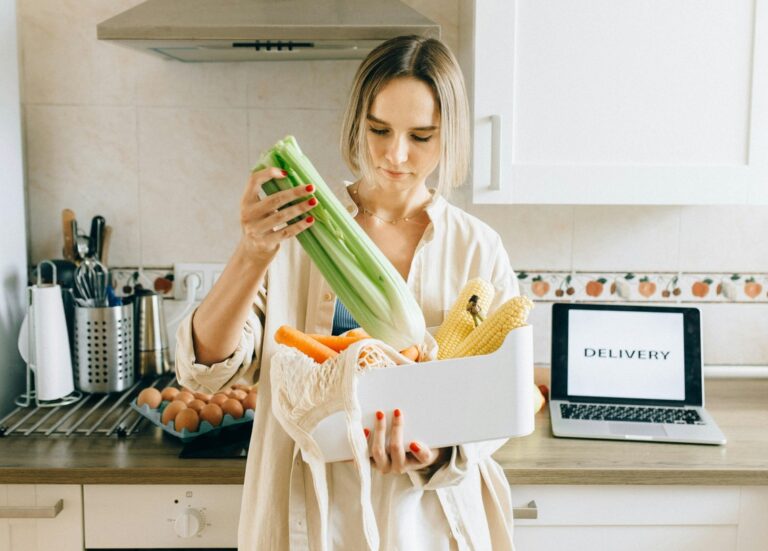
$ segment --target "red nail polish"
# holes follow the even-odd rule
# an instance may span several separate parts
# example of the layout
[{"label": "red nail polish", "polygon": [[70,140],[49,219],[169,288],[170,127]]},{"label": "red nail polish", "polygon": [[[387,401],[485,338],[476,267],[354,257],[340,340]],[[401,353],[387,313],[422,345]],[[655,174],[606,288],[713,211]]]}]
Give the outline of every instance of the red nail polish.
[{"label": "red nail polish", "polygon": [[287,176],[287,172],[285,170],[281,170],[281,174],[283,177]]},{"label": "red nail polish", "polygon": [[307,216],[305,220],[307,224],[310,224],[314,222],[314,217],[312,216]]},{"label": "red nail polish", "polygon": [[364,428],[364,433],[366,438],[368,438],[370,434],[370,430],[368,428]]},{"label": "red nail polish", "polygon": [[305,191],[308,193],[312,193],[314,190],[315,189],[313,185],[311,184],[310,184],[305,187]]},{"label": "red nail polish", "polygon": [[384,416],[383,412],[379,411],[376,412],[376,417],[378,420],[382,420],[384,417]]},{"label": "red nail polish", "polygon": [[396,417],[400,417],[401,413],[399,409],[395,409],[394,412],[394,416]]},{"label": "red nail polish", "polygon": [[318,202],[316,198],[313,197],[308,200],[308,204],[311,206],[315,206]]},{"label": "red nail polish", "polygon": [[419,446],[414,442],[412,442],[409,447],[412,452],[414,453],[418,453],[420,450]]}]

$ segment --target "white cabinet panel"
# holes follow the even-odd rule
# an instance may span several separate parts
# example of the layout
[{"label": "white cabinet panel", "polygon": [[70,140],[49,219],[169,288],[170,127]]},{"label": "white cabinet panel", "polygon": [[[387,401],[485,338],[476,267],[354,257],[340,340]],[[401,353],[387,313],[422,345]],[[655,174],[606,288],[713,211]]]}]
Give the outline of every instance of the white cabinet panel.
[{"label": "white cabinet panel", "polygon": [[469,75],[474,118],[472,183],[474,203],[689,204],[768,203],[768,2],[764,0],[652,0],[645,2],[606,0],[587,1],[479,0],[463,6],[465,18],[474,20],[461,28],[474,39],[467,41],[462,62],[471,64]]},{"label": "white cabinet panel", "polygon": [[578,527],[568,526],[566,527],[545,527],[539,528],[515,527],[514,541],[517,549],[528,551],[585,551],[608,550],[635,551],[724,551],[735,550],[736,526],[662,526],[646,527],[624,526]]},{"label": "white cabinet panel", "polygon": [[615,486],[539,485],[539,486],[511,486],[514,507],[521,507],[535,501],[535,518],[516,518],[514,537],[517,548],[532,551],[557,549],[561,551],[591,551],[597,549],[618,549],[633,551],[764,551],[768,535],[768,487],[705,486]]},{"label": "white cabinet panel", "polygon": [[25,508],[27,515],[43,516],[61,499],[63,508],[52,518],[0,518],[0,548],[4,551],[79,551],[83,549],[82,510],[82,500],[81,485],[0,485],[0,517],[18,516],[21,508]]}]

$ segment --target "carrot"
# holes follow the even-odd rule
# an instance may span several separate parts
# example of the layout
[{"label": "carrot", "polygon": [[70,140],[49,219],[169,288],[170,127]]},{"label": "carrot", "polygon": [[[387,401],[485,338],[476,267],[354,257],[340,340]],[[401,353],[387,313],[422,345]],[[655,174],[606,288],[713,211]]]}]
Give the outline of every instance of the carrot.
[{"label": "carrot", "polygon": [[419,355],[419,350],[417,346],[413,345],[401,351],[400,350],[400,354],[414,361],[418,361]]},{"label": "carrot", "polygon": [[327,346],[336,352],[340,352],[353,343],[367,337],[361,336],[336,336],[317,334],[309,334],[310,337]]},{"label": "carrot", "polygon": [[339,354],[330,348],[314,339],[308,335],[296,329],[286,325],[282,325],[276,332],[274,338],[277,343],[293,347],[315,360],[316,362],[321,363],[330,358],[334,357]]},{"label": "carrot", "polygon": [[343,336],[352,337],[369,338],[370,336],[364,329],[360,328],[357,328],[350,330]]}]

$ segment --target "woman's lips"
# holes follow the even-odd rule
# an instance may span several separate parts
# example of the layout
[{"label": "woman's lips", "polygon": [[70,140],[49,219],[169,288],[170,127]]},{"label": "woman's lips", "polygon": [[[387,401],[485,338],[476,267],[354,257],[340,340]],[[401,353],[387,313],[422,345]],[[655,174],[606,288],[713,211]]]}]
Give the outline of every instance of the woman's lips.
[{"label": "woman's lips", "polygon": [[382,169],[385,174],[389,177],[395,179],[400,179],[406,177],[410,173],[404,172],[394,172],[386,169]]}]

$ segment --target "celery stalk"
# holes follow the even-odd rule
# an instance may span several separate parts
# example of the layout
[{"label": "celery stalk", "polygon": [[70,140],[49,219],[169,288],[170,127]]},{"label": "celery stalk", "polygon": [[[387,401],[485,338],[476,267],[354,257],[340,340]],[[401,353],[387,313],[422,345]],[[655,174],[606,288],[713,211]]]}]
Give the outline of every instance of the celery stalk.
[{"label": "celery stalk", "polygon": [[315,223],[297,236],[299,242],[355,319],[371,336],[379,339],[399,350],[423,342],[426,330],[423,314],[400,274],[346,210],[328,187],[309,159],[304,155],[294,137],[288,136],[263,154],[254,170],[260,170],[268,166],[274,166],[287,171],[287,177],[271,181],[264,185],[265,193],[271,194],[280,190],[313,183],[318,204],[310,212],[315,218]]}]

